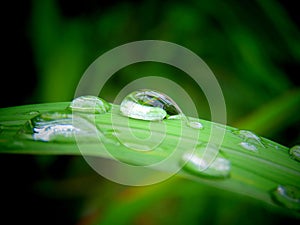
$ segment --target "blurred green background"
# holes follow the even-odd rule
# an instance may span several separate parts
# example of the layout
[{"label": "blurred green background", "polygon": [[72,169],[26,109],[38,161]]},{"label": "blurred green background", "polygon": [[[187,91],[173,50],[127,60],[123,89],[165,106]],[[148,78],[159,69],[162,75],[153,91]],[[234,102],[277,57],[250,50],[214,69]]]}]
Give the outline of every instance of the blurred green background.
[{"label": "blurred green background", "polygon": [[[184,46],[194,52],[204,60],[215,74],[223,91],[227,107],[228,125],[250,130],[289,147],[299,143],[300,107],[292,104],[295,93],[299,88],[300,35],[299,28],[300,21],[296,5],[290,1],[260,0],[254,1],[218,0],[204,1],[191,0],[183,1],[133,0],[129,1],[65,0],[24,0],[4,4],[1,9],[8,13],[3,19],[3,72],[1,78],[1,107],[49,102],[71,101],[80,78],[89,65],[100,55],[113,48],[128,42],[147,39],[154,39],[168,41]],[[189,181],[174,178],[161,184],[142,188],[127,187],[113,183],[102,178],[89,168],[82,158],[66,156],[29,156],[1,155],[0,166],[2,172],[1,191],[3,198],[2,204],[5,209],[2,214],[14,224],[21,221],[33,224],[70,224],[87,225],[104,223],[115,224],[281,224],[285,221],[297,221],[284,211],[279,211],[251,199]],[[119,91],[128,83],[140,77],[153,75],[166,77],[181,85],[189,94],[194,101],[201,118],[210,119],[210,112],[205,98],[200,88],[182,72],[169,66],[151,62],[132,65],[119,71],[107,83],[101,93],[101,97],[112,102]]]}]

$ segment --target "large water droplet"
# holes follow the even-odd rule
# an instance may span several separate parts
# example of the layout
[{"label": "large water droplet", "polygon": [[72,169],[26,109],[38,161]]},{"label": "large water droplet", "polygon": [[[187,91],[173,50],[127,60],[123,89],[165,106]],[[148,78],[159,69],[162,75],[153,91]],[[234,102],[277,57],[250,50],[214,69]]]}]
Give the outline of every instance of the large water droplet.
[{"label": "large water droplet", "polygon": [[300,145],[295,145],[294,147],[290,148],[289,153],[292,158],[298,161],[300,161]]},{"label": "large water droplet", "polygon": [[71,103],[68,108],[69,109],[76,112],[93,113],[101,114],[104,113],[108,112],[111,108],[111,106],[109,103],[102,99],[98,97],[94,96],[88,96],[90,95],[86,96],[81,96],[77,98],[74,99]]},{"label": "large water droplet", "polygon": [[240,146],[247,150],[253,151],[254,152],[258,152],[258,150],[256,146],[250,143],[246,142],[242,142],[238,144],[240,145]]},{"label": "large water droplet", "polygon": [[214,178],[225,178],[229,177],[231,168],[231,165],[229,160],[223,157],[219,154],[215,157],[213,158],[204,156],[206,155],[204,154],[212,154],[208,151],[212,150],[209,148],[215,148],[212,146],[207,149],[209,150],[204,152],[205,148],[196,149],[194,153],[185,153],[183,156],[182,161],[185,162],[183,169],[184,169],[192,173],[202,176]]},{"label": "large water droplet", "polygon": [[287,186],[279,185],[272,193],[273,200],[277,203],[287,208],[296,210],[300,210],[300,191],[298,188],[291,186]]},{"label": "large water droplet", "polygon": [[171,98],[164,94],[153,90],[144,89],[135,91],[126,96],[121,103],[120,110],[122,114],[128,117],[138,119],[150,121],[163,120],[166,116],[178,115],[182,114],[182,112],[175,102]]},{"label": "large water droplet", "polygon": [[93,137],[95,137],[94,131],[95,130],[91,131],[90,126],[86,126],[86,123],[90,123],[86,120],[82,119],[77,121],[75,126],[73,123],[73,116],[71,113],[61,112],[47,112],[39,115],[33,118],[27,123],[26,123],[24,127],[21,131],[21,135],[26,135],[26,133],[32,136],[33,139],[36,140],[48,142],[49,141],[55,141],[66,142],[75,141],[74,135],[78,135],[84,138],[81,140],[89,141]]},{"label": "large water droplet", "polygon": [[243,141],[253,145],[256,146],[258,145],[264,148],[266,147],[264,145],[261,138],[257,135],[250,131],[246,130],[237,130],[232,132],[238,136],[243,139]]}]

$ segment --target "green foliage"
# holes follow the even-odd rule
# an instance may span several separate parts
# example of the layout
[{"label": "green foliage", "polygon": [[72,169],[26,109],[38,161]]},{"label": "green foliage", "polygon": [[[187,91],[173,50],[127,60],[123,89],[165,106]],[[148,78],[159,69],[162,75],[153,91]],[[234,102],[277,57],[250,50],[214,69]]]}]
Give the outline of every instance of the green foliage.
[{"label": "green foliage", "polygon": [[[130,124],[131,132],[138,136],[148,136],[149,123],[152,123],[151,130],[151,135],[159,135],[164,125],[166,126],[166,135],[161,144],[151,152],[141,152],[133,150],[122,145],[116,145],[112,142],[105,142],[105,147],[101,146],[98,142],[90,142],[84,143],[84,150],[79,151],[76,142],[53,141],[47,142],[39,141],[35,141],[31,138],[26,138],[22,132],[30,119],[38,115],[36,112],[42,113],[50,111],[59,112],[66,109],[69,103],[49,103],[46,104],[23,106],[0,109],[1,134],[0,135],[0,148],[2,153],[30,154],[71,155],[85,155],[103,157],[109,157],[104,151],[108,151],[117,159],[130,164],[142,166],[158,162],[163,160],[174,151],[174,142],[177,139],[184,144],[176,146],[182,154],[187,151],[191,138],[195,138],[193,127],[182,133],[181,120],[165,120],[164,123],[158,122],[152,122],[137,120],[130,120]],[[272,141],[264,138],[256,145],[257,151],[249,151],[238,144],[244,139],[233,133],[239,131],[232,128],[228,127],[225,133],[224,139],[220,148],[221,153],[225,154],[231,165],[230,177],[223,180],[208,179],[204,177],[198,176],[188,171],[182,171],[177,175],[189,179],[194,180],[206,185],[245,195],[272,205],[275,203],[272,200],[271,192],[276,189],[278,185],[289,185],[299,189],[300,165],[297,161],[291,158],[287,148]],[[158,196],[162,187],[163,194],[172,186],[172,183],[167,182],[153,192],[154,196],[146,194],[147,197],[144,196],[129,203],[131,209],[125,209],[128,207],[127,202],[123,207],[123,203],[113,207],[113,211],[104,216],[103,222],[107,220],[107,224],[115,223],[126,224],[133,219],[132,213],[138,213],[144,207],[152,203]],[[122,142],[129,143],[132,138],[131,134],[127,131],[128,119],[120,114],[117,105],[114,105],[111,113],[95,114],[95,123],[100,131],[107,134],[108,131],[119,130],[127,129],[122,138]],[[211,130],[213,126],[222,126],[217,129],[223,129],[226,127],[204,120],[200,120],[204,127],[200,134],[198,143],[206,143],[210,141]],[[163,172],[168,172],[171,167],[179,166],[179,162],[172,160],[159,169]],[[117,214],[124,219],[122,223],[113,215]],[[292,216],[295,213],[291,210],[290,212]],[[296,104],[292,100],[292,104]]]}]

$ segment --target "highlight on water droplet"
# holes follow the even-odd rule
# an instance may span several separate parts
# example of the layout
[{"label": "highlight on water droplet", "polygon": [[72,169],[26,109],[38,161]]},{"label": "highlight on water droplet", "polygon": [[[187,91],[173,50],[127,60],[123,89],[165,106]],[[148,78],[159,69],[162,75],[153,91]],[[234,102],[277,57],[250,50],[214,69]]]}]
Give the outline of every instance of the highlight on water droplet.
[{"label": "highlight on water droplet", "polygon": [[295,186],[279,185],[276,189],[271,192],[272,197],[275,202],[287,208],[295,210],[300,210],[300,192],[299,188],[293,187]]},{"label": "highlight on water droplet", "polygon": [[300,161],[300,145],[297,145],[293,146],[291,149],[290,147],[289,153],[291,157],[292,158],[298,161]]},{"label": "highlight on water droplet", "polygon": [[[196,149],[194,153],[185,153],[182,158],[182,162],[186,163],[182,166],[184,167],[182,168],[189,172],[194,174],[206,177],[217,178],[225,178],[229,177],[231,169],[231,164],[229,160],[224,157],[222,157],[220,153],[211,161],[209,161],[210,157],[205,157],[205,154],[210,154],[210,152],[205,151],[205,148],[199,148],[201,149]],[[215,148],[212,146],[208,147],[211,148]]]},{"label": "highlight on water droplet", "polygon": [[253,145],[257,145],[262,147],[265,148],[265,144],[264,146],[262,139],[257,135],[250,131],[246,130],[236,130],[231,132],[243,139],[243,141]]},{"label": "highlight on water droplet", "polygon": [[154,90],[144,89],[140,89],[142,90],[135,91],[126,96],[123,100],[120,106],[120,110],[123,115],[131,118],[150,121],[157,121],[162,120],[168,116],[178,115],[182,115],[182,112],[175,102],[168,96],[160,92]]},{"label": "highlight on water droplet", "polygon": [[240,145],[240,146],[247,150],[253,151],[254,152],[258,152],[258,150],[256,146],[250,143],[246,142],[242,142],[238,144]]},{"label": "highlight on water droplet", "polygon": [[92,113],[101,114],[108,112],[111,108],[111,105],[107,102],[99,97],[87,95],[88,96],[81,96],[77,98],[74,99],[70,104],[68,108],[69,109],[74,112]]}]

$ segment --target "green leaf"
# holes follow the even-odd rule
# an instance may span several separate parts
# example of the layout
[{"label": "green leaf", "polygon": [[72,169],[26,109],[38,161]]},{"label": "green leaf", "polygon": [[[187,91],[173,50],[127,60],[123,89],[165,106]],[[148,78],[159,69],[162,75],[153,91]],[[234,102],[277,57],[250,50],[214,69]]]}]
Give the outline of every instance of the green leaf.
[{"label": "green leaf", "polygon": [[[256,146],[257,151],[250,151],[243,148],[239,143],[245,140],[235,133],[239,130],[238,129],[204,120],[199,120],[205,128],[197,133],[198,143],[209,143],[212,127],[217,127],[217,129],[225,129],[225,135],[221,146],[219,150],[231,163],[231,169],[229,178],[219,179],[207,178],[185,170],[181,170],[177,175],[189,179],[209,185],[249,196],[275,206],[275,204],[270,193],[277,188],[278,185],[285,185],[294,187],[300,190],[300,163],[289,156],[288,148],[265,138],[261,137],[261,144]],[[105,143],[105,148],[96,142],[87,142],[83,144],[84,148],[83,154],[102,157],[108,157],[106,149],[117,159],[130,164],[142,166],[152,164],[163,160],[171,154],[176,147],[180,148],[179,151],[183,153],[193,147],[193,141],[195,137],[195,129],[191,128],[182,134],[182,127],[181,120],[168,120],[152,122],[132,119],[122,116],[119,112],[119,106],[113,104],[113,109],[110,113],[100,114],[95,114],[95,123],[100,131],[104,134],[113,138],[112,131],[124,132],[119,145],[114,144],[115,139],[111,142],[109,141]],[[68,155],[78,155],[82,154],[75,142],[52,141],[46,142],[25,138],[20,132],[24,127],[27,121],[41,113],[52,111],[61,111],[65,110],[69,103],[67,102],[54,103],[20,106],[0,109],[0,153],[29,154]],[[160,145],[152,151],[140,151],[132,150],[121,143],[133,143],[131,133],[143,139],[149,135],[149,127],[151,127],[151,134],[161,136],[163,127],[165,130],[165,136]],[[161,172],[168,172],[171,168],[176,167],[180,168],[180,162],[169,161],[163,168],[160,168]],[[183,145],[177,145],[179,138]],[[146,144],[152,144],[145,141],[143,142]],[[128,129],[129,124],[131,134]]]}]

